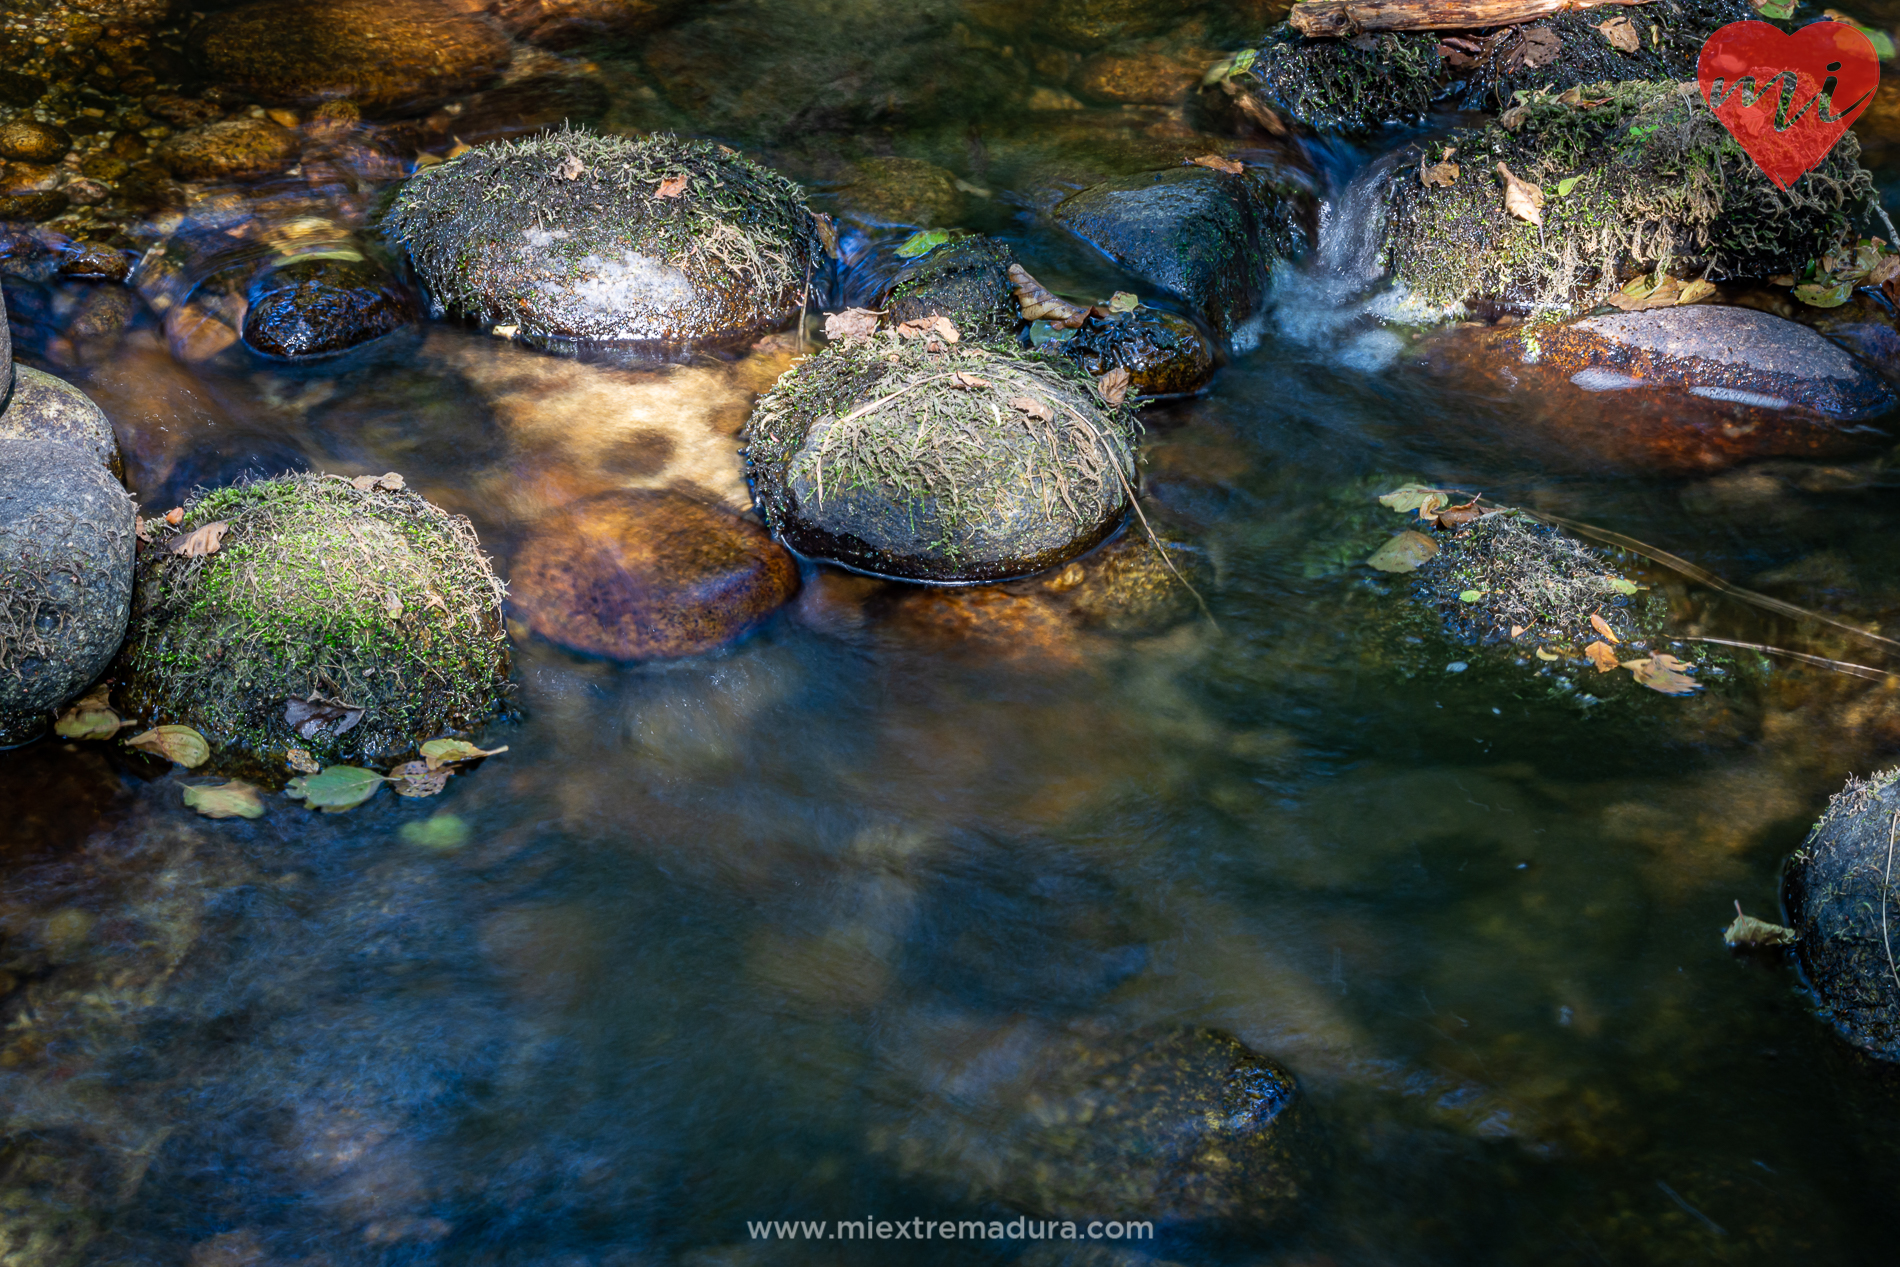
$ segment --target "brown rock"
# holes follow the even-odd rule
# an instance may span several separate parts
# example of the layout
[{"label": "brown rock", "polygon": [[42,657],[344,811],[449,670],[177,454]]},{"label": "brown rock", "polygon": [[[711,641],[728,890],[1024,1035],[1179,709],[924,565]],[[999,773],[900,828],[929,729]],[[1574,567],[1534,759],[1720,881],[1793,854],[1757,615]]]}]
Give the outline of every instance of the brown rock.
[{"label": "brown rock", "polygon": [[684,0],[492,0],[488,8],[510,33],[527,42],[560,49],[601,36],[625,36],[653,29],[685,7]]},{"label": "brown rock", "polygon": [[1083,96],[1110,103],[1125,104],[1172,104],[1180,100],[1199,82],[1200,66],[1157,51],[1130,55],[1098,54],[1085,60],[1070,85]]},{"label": "brown rock", "polygon": [[80,170],[85,177],[102,182],[115,182],[124,176],[129,169],[129,164],[105,151],[96,151],[81,161]]},{"label": "brown rock", "polygon": [[67,209],[69,201],[65,194],[56,190],[12,195],[0,195],[0,221],[42,221],[51,219]]},{"label": "brown rock", "polygon": [[215,123],[170,137],[159,146],[158,157],[178,178],[189,180],[250,177],[278,172],[289,166],[299,151],[296,134],[264,119],[244,118]]},{"label": "brown rock", "polygon": [[588,498],[547,516],[518,553],[510,582],[510,601],[536,634],[572,650],[622,660],[680,657],[705,652],[738,638],[792,597],[799,583],[793,558],[754,523],[671,491],[616,490]]},{"label": "brown rock", "polygon": [[953,173],[925,161],[896,157],[880,157],[855,163],[849,184],[839,190],[839,206],[846,216],[871,223],[896,226],[939,227],[956,225],[963,214],[964,200]]},{"label": "brown rock", "polygon": [[433,0],[256,0],[210,17],[192,30],[187,49],[195,67],[207,78],[273,103],[304,104],[345,97],[367,108],[443,98],[479,86],[509,62],[510,47],[501,33],[462,7]]},{"label": "brown rock", "polygon": [[52,166],[15,161],[7,164],[0,176],[0,193],[11,194],[24,194],[50,191],[58,186],[58,169]]},{"label": "brown rock", "polygon": [[219,105],[204,100],[173,95],[154,95],[144,98],[141,104],[145,112],[176,127],[193,128],[218,120],[225,113]]},{"label": "brown rock", "polygon": [[65,131],[58,127],[28,119],[20,119],[0,125],[0,159],[44,164],[56,162],[71,149],[71,138]]},{"label": "brown rock", "polygon": [[92,241],[78,241],[70,244],[62,254],[57,271],[65,277],[115,281],[121,281],[129,274],[130,264],[125,252],[104,243]]}]

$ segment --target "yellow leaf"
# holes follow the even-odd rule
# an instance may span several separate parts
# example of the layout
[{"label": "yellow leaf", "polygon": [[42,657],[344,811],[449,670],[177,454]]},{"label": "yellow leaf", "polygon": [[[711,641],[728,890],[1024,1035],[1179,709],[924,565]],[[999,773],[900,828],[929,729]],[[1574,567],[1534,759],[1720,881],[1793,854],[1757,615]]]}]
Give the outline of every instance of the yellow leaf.
[{"label": "yellow leaf", "polygon": [[170,547],[171,553],[188,558],[203,557],[216,553],[219,549],[223,538],[230,528],[227,522],[217,521],[203,526],[172,543]]},{"label": "yellow leaf", "polygon": [[1411,572],[1440,551],[1437,543],[1424,534],[1410,529],[1396,535],[1366,560],[1368,564],[1378,570],[1397,573]]},{"label": "yellow leaf", "polygon": [[1590,617],[1589,622],[1592,628],[1610,643],[1617,643],[1621,641],[1610,626],[1599,614],[1593,613]]},{"label": "yellow leaf", "polygon": [[1678,306],[1697,303],[1715,294],[1717,289],[1714,283],[1704,280],[1696,280],[1683,285],[1675,301]]},{"label": "yellow leaf", "polygon": [[1682,672],[1688,666],[1674,656],[1660,653],[1648,659],[1623,662],[1622,667],[1630,670],[1638,683],[1650,689],[1669,695],[1685,695],[1694,693],[1699,688],[1697,683]]},{"label": "yellow leaf", "polygon": [[161,756],[188,768],[195,768],[209,759],[210,753],[209,745],[201,734],[192,728],[181,725],[164,725],[144,732],[126,741],[128,746]]},{"label": "yellow leaf", "polygon": [[505,746],[492,750],[483,750],[464,740],[445,738],[428,741],[421,746],[420,755],[425,759],[428,769],[436,770],[445,765],[501,754],[510,750]]},{"label": "yellow leaf", "polygon": [[209,818],[220,819],[235,817],[253,819],[263,816],[265,809],[256,786],[237,780],[231,780],[218,784],[188,785],[183,788],[183,801],[186,806]]},{"label": "yellow leaf", "polygon": [[1585,656],[1595,667],[1600,674],[1615,671],[1619,666],[1615,653],[1607,643],[1599,640],[1590,642],[1584,649]]},{"label": "yellow leaf", "polygon": [[1536,656],[1541,660],[1548,662],[1556,662],[1562,657],[1553,652],[1547,651],[1543,646],[1535,649]]}]

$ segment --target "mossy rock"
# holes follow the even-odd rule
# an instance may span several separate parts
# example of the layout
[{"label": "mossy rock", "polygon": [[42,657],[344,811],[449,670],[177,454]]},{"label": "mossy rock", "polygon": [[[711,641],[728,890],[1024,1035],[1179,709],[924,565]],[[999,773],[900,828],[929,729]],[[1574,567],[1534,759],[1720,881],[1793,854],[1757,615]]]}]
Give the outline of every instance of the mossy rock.
[{"label": "mossy rock", "polygon": [[821,258],[815,223],[797,185],[720,144],[656,135],[637,140],[566,130],[477,148],[419,173],[401,188],[383,222],[390,237],[407,248],[417,272],[438,304],[478,320],[515,326],[524,337],[560,341],[696,344],[733,342],[779,325],[798,309]]},{"label": "mossy rock", "polygon": [[962,337],[980,342],[994,342],[1013,338],[1021,321],[1006,271],[1015,260],[1008,245],[979,234],[959,233],[900,269],[876,304],[894,325],[938,315],[950,318]]},{"label": "mossy rock", "polygon": [[[1610,80],[1693,81],[1702,44],[1714,30],[1733,22],[1760,18],[1746,0],[1654,0],[1629,15],[1641,42],[1635,53],[1618,50],[1597,28],[1606,14],[1592,11],[1562,13],[1525,26],[1479,30],[1369,33],[1350,39],[1308,39],[1283,23],[1268,34],[1238,84],[1298,123],[1322,132],[1360,133],[1421,118],[1435,102],[1470,110],[1497,110],[1510,103],[1516,92],[1548,88],[1560,92],[1574,86]],[[1454,58],[1442,54],[1447,37],[1478,48],[1475,54],[1453,49]]]},{"label": "mossy rock", "polygon": [[[1520,311],[1561,312],[1593,306],[1631,277],[1659,270],[1684,278],[1753,278],[1804,271],[1809,261],[1854,242],[1854,226],[1876,207],[1872,176],[1858,165],[1859,145],[1850,131],[1821,164],[1784,193],[1770,182],[1689,85],[1626,82],[1591,84],[1580,91],[1589,108],[1543,94],[1524,102],[1525,115],[1515,132],[1495,123],[1449,133],[1457,173],[1449,185],[1426,187],[1420,175],[1444,150],[1433,143],[1417,164],[1398,168],[1387,191],[1383,254],[1395,279],[1432,304],[1445,308],[1481,301]],[[1505,213],[1501,162],[1519,179],[1543,187],[1542,228]]]},{"label": "mossy rock", "polygon": [[1895,824],[1900,821],[1900,768],[1863,780],[1851,777],[1790,860],[1784,878],[1784,897],[1800,963],[1828,1021],[1851,1043],[1883,1061],[1900,1061],[1900,950],[1900,888],[1896,888],[1900,847],[1895,845]]},{"label": "mossy rock", "polygon": [[1164,310],[1142,307],[1105,317],[1093,314],[1060,346],[1063,353],[1096,378],[1118,367],[1128,370],[1132,385],[1146,396],[1176,396],[1201,391],[1213,377],[1215,362],[1213,344],[1190,319]]},{"label": "mossy rock", "polygon": [[[300,746],[324,762],[382,762],[401,756],[432,736],[474,728],[496,714],[507,691],[510,660],[502,625],[502,589],[465,518],[449,514],[410,491],[368,487],[336,476],[297,474],[201,492],[188,501],[181,524],[141,549],[132,625],[122,666],[126,705],[147,722],[192,725],[210,741],[218,767],[283,776],[285,749]],[[227,526],[216,553],[193,557],[176,550],[194,534],[218,522]],[[331,723],[288,720],[289,701],[311,701],[341,714]]]},{"label": "mossy rock", "polygon": [[1089,377],[1065,362],[1011,349],[900,340],[889,334],[837,343],[787,372],[758,404],[747,426],[747,461],[759,505],[778,538],[802,554],[875,575],[950,584],[968,584],[1028,575],[1071,559],[1107,537],[1125,516],[1136,471],[1137,420],[1128,405],[1108,406]]}]

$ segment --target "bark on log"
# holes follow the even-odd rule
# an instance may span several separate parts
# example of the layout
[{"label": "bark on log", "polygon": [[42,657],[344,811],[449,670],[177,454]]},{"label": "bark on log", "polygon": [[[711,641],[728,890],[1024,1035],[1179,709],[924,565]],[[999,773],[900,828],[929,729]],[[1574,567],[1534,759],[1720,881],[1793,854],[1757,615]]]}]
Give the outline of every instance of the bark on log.
[{"label": "bark on log", "polygon": [[1521,24],[1565,11],[1621,5],[1625,6],[1647,4],[1653,0],[1311,0],[1293,5],[1288,21],[1296,31],[1310,38],[1352,36],[1363,32],[1423,30],[1465,30]]}]

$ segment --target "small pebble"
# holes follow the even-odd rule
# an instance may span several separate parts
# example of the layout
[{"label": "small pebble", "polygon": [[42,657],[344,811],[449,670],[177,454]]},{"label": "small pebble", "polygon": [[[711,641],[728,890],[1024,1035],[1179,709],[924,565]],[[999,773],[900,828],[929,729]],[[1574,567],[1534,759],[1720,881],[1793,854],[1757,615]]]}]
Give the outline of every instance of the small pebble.
[{"label": "small pebble", "polygon": [[1456,661],[1449,663],[1446,667],[1446,671],[1450,673],[1463,673],[1468,667],[1468,663],[1461,661]]}]

